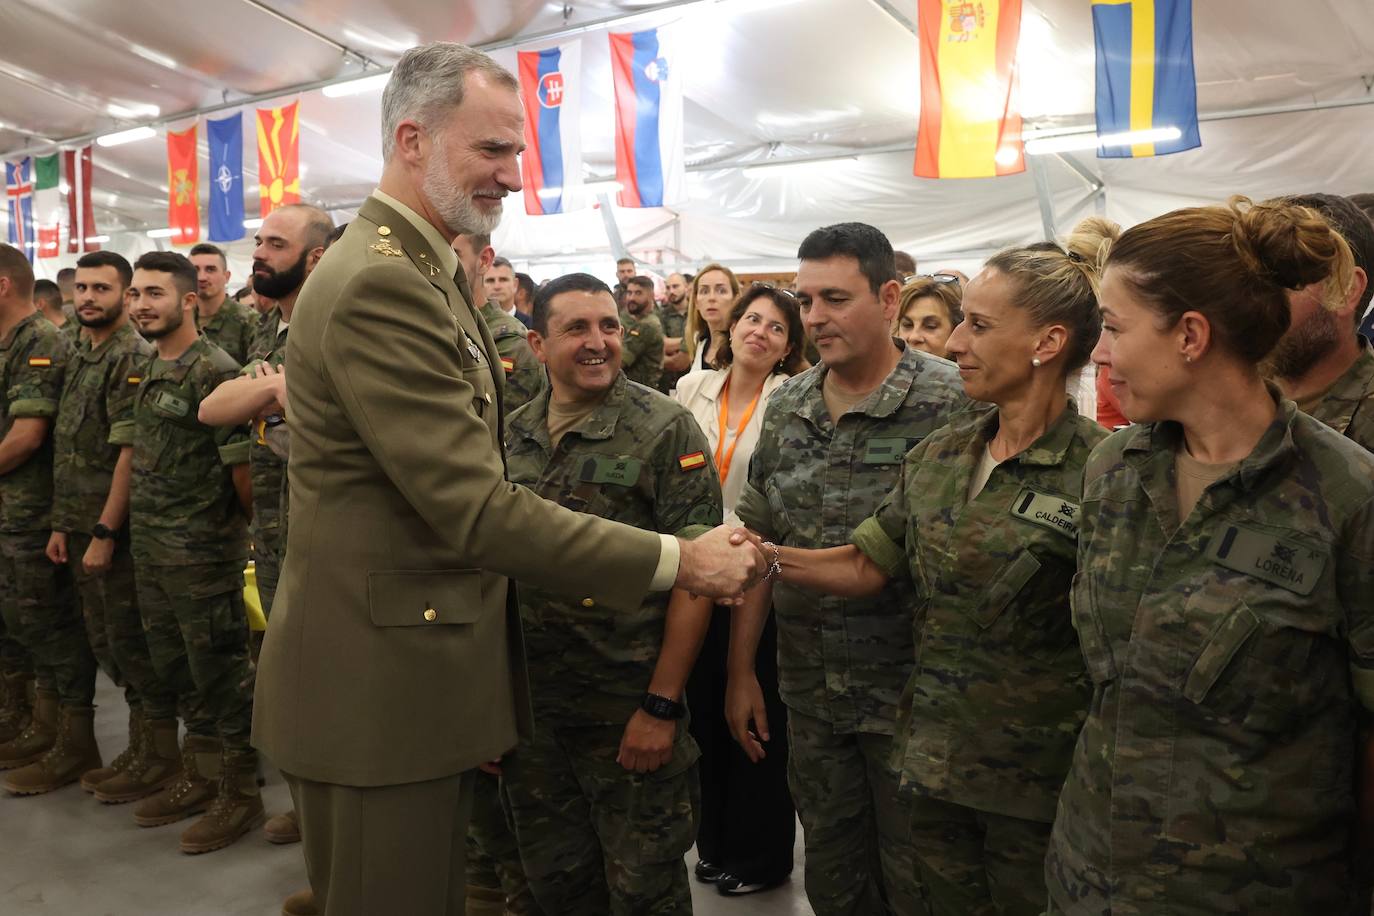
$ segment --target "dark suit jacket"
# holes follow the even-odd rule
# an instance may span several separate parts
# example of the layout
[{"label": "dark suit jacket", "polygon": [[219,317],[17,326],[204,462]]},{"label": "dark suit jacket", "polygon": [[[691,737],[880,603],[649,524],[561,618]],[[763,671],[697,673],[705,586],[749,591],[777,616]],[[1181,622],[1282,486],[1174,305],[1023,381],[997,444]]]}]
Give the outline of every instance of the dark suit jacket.
[{"label": "dark suit jacket", "polygon": [[584,597],[610,612],[639,608],[657,563],[661,546],[653,533],[573,513],[505,481],[500,440],[500,365],[485,323],[472,307],[466,279],[448,277],[422,234],[393,209],[372,197],[307,280],[296,306],[289,338],[290,518],[286,558],[257,674],[253,739],[277,767],[305,779],[358,786],[387,785],[433,779],[461,772],[511,749],[529,715],[519,617],[508,595],[508,576]]}]

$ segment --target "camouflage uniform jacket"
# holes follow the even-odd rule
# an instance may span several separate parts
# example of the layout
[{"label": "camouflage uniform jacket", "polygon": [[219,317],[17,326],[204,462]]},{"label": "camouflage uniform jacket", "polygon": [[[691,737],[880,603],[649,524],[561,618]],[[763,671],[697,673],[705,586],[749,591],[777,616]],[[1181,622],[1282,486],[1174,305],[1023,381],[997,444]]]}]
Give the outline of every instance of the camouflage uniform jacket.
[{"label": "camouflage uniform jacket", "polygon": [[503,371],[504,383],[503,403],[505,411],[510,412],[529,402],[546,387],[545,371],[528,344],[528,330],[522,322],[505,312],[488,300],[479,311],[494,339]]},{"label": "camouflage uniform jacket", "polygon": [[686,321],[687,317],[686,311],[678,312],[672,304],[666,301],[655,307],[655,314],[658,319],[665,338],[682,338],[685,334]]},{"label": "camouflage uniform jacket", "polygon": [[153,360],[138,389],[134,410],[135,428],[130,513],[132,548],[136,562],[159,565],[176,565],[247,562],[246,530],[229,468],[248,461],[249,443],[247,427],[209,427],[197,420],[200,402],[219,384],[238,375],[240,367],[230,356],[202,336],[176,361]]},{"label": "camouflage uniform jacket", "polygon": [[899,485],[854,533],[854,543],[893,577],[911,577],[924,603],[924,625],[915,635],[917,663],[903,696],[891,764],[920,794],[985,811],[1048,823],[1054,820],[1056,803],[1092,691],[1074,636],[1068,598],[1077,560],[1077,529],[1083,469],[1092,448],[1108,434],[1070,405],[1042,436],[1025,451],[997,466],[976,499],[968,500],[971,479],[999,423],[996,409],[958,420],[931,435],[906,456]]},{"label": "camouflage uniform jacket", "polygon": [[[718,480],[709,458],[707,441],[686,409],[664,395],[628,381],[622,373],[602,403],[551,450],[547,424],[549,389],[510,416],[507,425],[508,479],[566,507],[654,532],[689,536],[722,521],[722,504]],[[519,599],[535,710],[563,725],[623,725],[636,710],[648,686],[661,648],[669,593],[652,593],[636,612],[619,614],[593,604],[591,598],[573,599],[522,584]]]},{"label": "camouflage uniform jacket", "polygon": [[[898,482],[905,453],[947,421],[952,410],[966,403],[954,365],[907,347],[899,363],[874,393],[833,423],[822,396],[825,365],[816,366],[779,385],[768,402],[759,441],[749,464],[748,479],[736,510],[744,524],[776,543],[810,549],[845,545],[860,522],[871,515]],[[778,660],[781,697],[789,707],[832,724],[837,732],[893,733],[898,700],[914,663],[912,609],[917,601],[910,581],[893,580],[876,598],[850,599],[822,596],[779,583],[772,592],[778,632]]]},{"label": "camouflage uniform jacket", "polygon": [[1284,399],[1276,419],[1248,457],[1204,492],[1190,517],[1178,520],[1173,468],[1182,436],[1178,423],[1149,424],[1117,431],[1093,451],[1085,472],[1077,573],[1072,592],[1072,616],[1095,689],[1059,804],[1046,867],[1052,903],[1070,914],[1351,913],[1355,893],[1351,843],[1358,715],[1374,705],[1374,457]]},{"label": "camouflage uniform jacket", "polygon": [[197,326],[203,335],[211,342],[230,355],[237,363],[242,364],[246,361],[254,339],[265,319],[255,309],[227,297],[215,315],[203,322],[197,305],[196,316]]},{"label": "camouflage uniform jacket", "polygon": [[[257,548],[280,559],[285,549],[285,521],[287,513],[286,461],[267,446],[267,422],[256,418],[252,424],[249,451],[253,497],[252,537]],[[241,375],[251,375],[255,364],[262,362],[278,368],[284,364],[289,326],[280,324],[281,316],[279,307],[275,307],[264,314],[249,351],[249,361],[241,370]]]},{"label": "camouflage uniform jacket", "polygon": [[642,315],[636,317],[627,310],[620,311],[620,319],[624,327],[624,334],[622,363],[625,374],[631,380],[650,387],[657,387],[661,376],[664,353],[664,332],[651,308]]},{"label": "camouflage uniform jacket", "polygon": [[1360,357],[1329,389],[1311,415],[1359,444],[1367,450],[1374,451],[1374,350],[1368,341],[1363,341]]},{"label": "camouflage uniform jacket", "polygon": [[96,348],[86,337],[74,340],[53,432],[53,482],[52,529],[60,532],[88,531],[99,519],[107,500],[121,448],[134,445],[134,395],[156,350],[127,322]]},{"label": "camouflage uniform jacket", "polygon": [[[71,339],[36,311],[20,321],[0,344],[0,370],[3,374],[3,400],[0,404],[0,439],[7,435],[17,418],[55,418],[66,371],[70,360]],[[50,530],[50,511],[53,495],[52,467],[53,446],[51,434],[24,463],[0,477],[0,532],[19,533]]]}]

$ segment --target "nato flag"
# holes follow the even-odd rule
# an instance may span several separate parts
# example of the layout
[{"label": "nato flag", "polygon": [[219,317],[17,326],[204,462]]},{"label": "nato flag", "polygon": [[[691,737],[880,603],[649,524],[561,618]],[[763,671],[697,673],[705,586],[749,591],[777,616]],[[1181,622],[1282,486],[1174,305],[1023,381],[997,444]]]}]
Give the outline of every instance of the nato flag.
[{"label": "nato flag", "polygon": [[244,236],[243,143],[241,114],[235,114],[227,118],[208,121],[207,140],[209,148],[209,240],[219,242],[239,240]]}]

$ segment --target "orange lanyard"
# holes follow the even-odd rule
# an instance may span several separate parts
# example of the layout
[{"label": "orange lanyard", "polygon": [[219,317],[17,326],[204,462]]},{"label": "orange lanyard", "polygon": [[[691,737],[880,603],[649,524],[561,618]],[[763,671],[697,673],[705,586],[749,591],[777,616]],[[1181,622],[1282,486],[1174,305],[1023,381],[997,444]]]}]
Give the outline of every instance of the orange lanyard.
[{"label": "orange lanyard", "polygon": [[728,478],[735,450],[757,406],[763,390],[762,385],[748,406],[737,428],[736,435],[728,450],[725,450],[725,441],[728,430],[729,402],[729,382],[728,377],[722,389],[721,404],[719,419],[719,441],[715,451],[714,458],[722,487]]}]

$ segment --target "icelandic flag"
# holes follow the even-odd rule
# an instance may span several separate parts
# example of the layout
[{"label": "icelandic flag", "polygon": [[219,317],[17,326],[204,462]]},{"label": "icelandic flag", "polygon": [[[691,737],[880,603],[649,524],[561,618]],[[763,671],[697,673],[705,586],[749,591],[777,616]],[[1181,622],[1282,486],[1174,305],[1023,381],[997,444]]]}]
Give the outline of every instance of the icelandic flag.
[{"label": "icelandic flag", "polygon": [[537,51],[519,52],[517,58],[521,94],[525,109],[525,150],[520,160],[526,212],[532,216],[570,212],[580,204],[579,193],[583,180],[580,142],[581,42],[572,43]]},{"label": "icelandic flag", "polygon": [[609,34],[616,103],[616,159],[617,181],[623,186],[616,200],[622,207],[659,207],[683,199],[684,173],[682,66],[671,26],[637,32]]},{"label": "icelandic flag", "polygon": [[243,142],[242,115],[237,113],[227,118],[207,121],[207,139],[209,150],[209,241],[226,242],[241,239],[244,235]]},{"label": "icelandic flag", "polygon": [[30,262],[34,261],[37,249],[37,243],[34,232],[33,201],[32,157],[27,157],[16,163],[5,162],[9,233],[8,238],[10,243],[24,253]]},{"label": "icelandic flag", "polygon": [[1098,158],[1134,158],[1175,153],[1200,146],[1192,38],[1192,0],[1093,0],[1092,8],[1096,53],[1096,119],[1098,136],[1173,128],[1182,132],[1178,139],[1139,143],[1128,146],[1099,147]]}]

